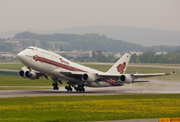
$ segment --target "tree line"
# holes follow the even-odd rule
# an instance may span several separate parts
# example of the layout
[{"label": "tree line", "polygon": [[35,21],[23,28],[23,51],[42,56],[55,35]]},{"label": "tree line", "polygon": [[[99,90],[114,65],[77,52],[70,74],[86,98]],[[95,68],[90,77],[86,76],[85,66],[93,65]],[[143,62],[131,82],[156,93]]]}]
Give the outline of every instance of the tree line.
[{"label": "tree line", "polygon": [[180,49],[178,50],[177,50],[173,52],[165,54],[156,55],[156,52],[152,51],[147,51],[140,55],[133,54],[130,61],[132,63],[159,63],[174,64],[180,64]]},{"label": "tree line", "polygon": [[[158,54],[157,56],[156,52],[152,51],[147,51],[139,55],[133,54],[131,57],[130,62],[133,63],[157,63],[174,64],[180,64],[180,49],[178,50],[177,50],[173,52],[165,54]],[[89,59],[85,61],[103,62],[115,62],[120,58],[116,58],[114,55],[110,55],[106,56],[101,53],[99,53],[95,58]],[[80,60],[83,61],[85,60]]]}]

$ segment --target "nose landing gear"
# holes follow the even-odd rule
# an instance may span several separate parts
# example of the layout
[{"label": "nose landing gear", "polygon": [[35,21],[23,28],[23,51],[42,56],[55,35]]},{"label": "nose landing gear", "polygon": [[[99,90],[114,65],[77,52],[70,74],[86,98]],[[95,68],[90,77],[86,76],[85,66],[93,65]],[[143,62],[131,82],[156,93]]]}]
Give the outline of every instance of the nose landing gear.
[{"label": "nose landing gear", "polygon": [[51,85],[53,86],[53,90],[59,90],[58,83],[58,81],[61,85],[62,83],[62,81],[60,80],[57,79],[59,78],[53,78],[51,79],[55,82]]},{"label": "nose landing gear", "polygon": [[55,90],[59,90],[58,83],[56,82],[52,84],[53,86],[54,91]]}]

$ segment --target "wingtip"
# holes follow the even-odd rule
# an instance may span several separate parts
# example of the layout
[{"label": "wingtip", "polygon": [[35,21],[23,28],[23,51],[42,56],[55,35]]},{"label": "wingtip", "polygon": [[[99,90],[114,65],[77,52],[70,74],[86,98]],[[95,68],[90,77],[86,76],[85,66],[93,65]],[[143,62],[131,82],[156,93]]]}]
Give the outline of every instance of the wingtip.
[{"label": "wingtip", "polygon": [[165,73],[165,75],[171,75],[175,74],[176,71],[173,71],[169,73]]},{"label": "wingtip", "polygon": [[177,71],[173,71],[172,74],[175,74],[176,72]]}]

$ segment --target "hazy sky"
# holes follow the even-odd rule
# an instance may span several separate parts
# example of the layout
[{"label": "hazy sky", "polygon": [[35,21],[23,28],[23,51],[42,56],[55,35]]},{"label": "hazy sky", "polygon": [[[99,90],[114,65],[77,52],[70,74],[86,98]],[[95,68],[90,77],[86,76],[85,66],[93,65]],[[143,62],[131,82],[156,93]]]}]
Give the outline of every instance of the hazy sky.
[{"label": "hazy sky", "polygon": [[77,27],[97,25],[106,25],[129,26],[153,28],[165,30],[176,30],[180,31],[180,0],[0,0],[0,32],[6,31],[17,30],[28,30],[29,28],[32,30],[55,30],[59,29]]}]

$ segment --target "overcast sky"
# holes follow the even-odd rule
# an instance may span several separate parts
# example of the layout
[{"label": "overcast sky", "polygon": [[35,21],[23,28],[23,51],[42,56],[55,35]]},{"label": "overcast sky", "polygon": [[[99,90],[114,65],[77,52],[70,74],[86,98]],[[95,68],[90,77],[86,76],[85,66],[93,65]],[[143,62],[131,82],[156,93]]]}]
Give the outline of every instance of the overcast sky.
[{"label": "overcast sky", "polygon": [[180,0],[0,0],[0,32],[6,31],[17,30],[28,30],[29,28],[32,30],[54,30],[67,28],[88,26],[97,25],[106,25],[125,26],[129,26],[151,28],[159,29],[164,30],[171,30],[180,31]]}]

